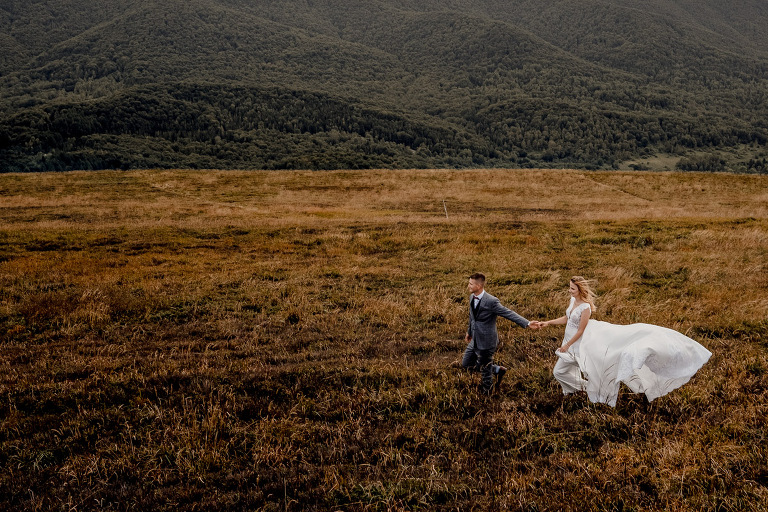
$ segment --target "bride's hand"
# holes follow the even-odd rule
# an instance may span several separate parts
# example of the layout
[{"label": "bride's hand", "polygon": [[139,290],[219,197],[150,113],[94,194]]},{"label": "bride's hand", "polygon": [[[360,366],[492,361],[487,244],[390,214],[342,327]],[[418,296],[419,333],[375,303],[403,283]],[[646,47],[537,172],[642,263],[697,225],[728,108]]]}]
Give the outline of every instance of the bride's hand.
[{"label": "bride's hand", "polygon": [[567,352],[567,348],[563,346],[562,346],[558,348],[557,351],[563,353]]}]

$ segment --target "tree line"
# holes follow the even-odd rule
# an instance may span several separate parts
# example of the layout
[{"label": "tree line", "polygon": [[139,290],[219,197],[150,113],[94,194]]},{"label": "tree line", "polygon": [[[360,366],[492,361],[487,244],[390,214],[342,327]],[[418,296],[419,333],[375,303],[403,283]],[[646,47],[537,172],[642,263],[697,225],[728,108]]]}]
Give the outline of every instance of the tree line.
[{"label": "tree line", "polygon": [[[623,160],[659,152],[744,144],[766,144],[766,130],[751,125],[731,126],[714,119],[697,123],[672,113],[666,116],[627,111],[598,110],[564,102],[557,104],[529,98],[494,103],[482,108],[468,108],[463,117],[448,119],[440,116],[390,110],[316,92],[215,85],[169,84],[134,87],[96,100],[31,106],[0,119],[0,159],[3,171],[60,171],[73,169],[132,168],[213,168],[280,169],[476,167],[553,167],[614,168]],[[702,167],[698,164],[683,164],[687,168]],[[754,163],[752,172],[762,168]]]}]

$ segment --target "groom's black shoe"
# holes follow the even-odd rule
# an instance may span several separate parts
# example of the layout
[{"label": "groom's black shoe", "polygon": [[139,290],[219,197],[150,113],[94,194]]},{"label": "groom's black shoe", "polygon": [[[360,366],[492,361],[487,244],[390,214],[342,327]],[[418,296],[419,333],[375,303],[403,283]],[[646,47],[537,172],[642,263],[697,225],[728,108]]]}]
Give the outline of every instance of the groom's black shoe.
[{"label": "groom's black shoe", "polygon": [[507,367],[500,366],[497,375],[495,384],[495,388],[498,389],[504,376],[507,371]]}]

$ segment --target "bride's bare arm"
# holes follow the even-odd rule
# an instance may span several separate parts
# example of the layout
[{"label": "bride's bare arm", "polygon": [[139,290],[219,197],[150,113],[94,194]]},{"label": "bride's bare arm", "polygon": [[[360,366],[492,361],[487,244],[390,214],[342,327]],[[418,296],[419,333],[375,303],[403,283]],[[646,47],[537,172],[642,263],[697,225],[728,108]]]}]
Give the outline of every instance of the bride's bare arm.
[{"label": "bride's bare arm", "polygon": [[562,316],[562,317],[544,322],[540,323],[542,327],[546,327],[552,325],[565,325],[567,322],[567,316]]},{"label": "bride's bare arm", "polygon": [[568,343],[557,349],[562,352],[566,352],[570,347],[579,340],[583,333],[589,321],[591,314],[591,309],[586,308],[581,315],[579,326],[577,332],[573,336],[568,342]]}]

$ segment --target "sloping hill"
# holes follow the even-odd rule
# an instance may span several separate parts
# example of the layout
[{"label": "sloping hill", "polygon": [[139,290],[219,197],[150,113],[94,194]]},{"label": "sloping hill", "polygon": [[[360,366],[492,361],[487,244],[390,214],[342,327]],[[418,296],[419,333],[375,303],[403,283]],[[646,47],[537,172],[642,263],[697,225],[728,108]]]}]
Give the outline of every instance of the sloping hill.
[{"label": "sloping hill", "polygon": [[[641,9],[636,2],[615,2],[555,3],[540,15],[526,17],[526,11],[516,12],[531,28],[559,47],[588,61],[629,72],[650,83],[668,85],[687,93],[689,103],[700,105],[704,99],[704,108],[730,113],[734,105],[732,100],[743,101],[738,95],[743,88],[757,79],[764,82],[768,76],[768,39],[765,27],[747,22],[743,3],[729,11],[717,4],[706,2],[643,2]],[[753,14],[759,13],[763,21],[767,19],[764,5],[753,3]]]},{"label": "sloping hill", "polygon": [[[727,153],[729,168],[751,170],[746,158],[758,155],[768,136],[768,8],[755,0],[726,8],[711,0],[697,2],[598,0],[577,3],[556,0],[412,2],[398,1],[309,0],[293,2],[233,0],[104,1],[95,10],[91,2],[42,0],[30,4],[8,1],[0,10],[0,48],[6,50],[0,61],[0,170],[26,170],[114,167],[271,167],[552,166],[614,167],[625,161],[666,153]],[[392,130],[385,119],[398,119],[402,129]],[[329,117],[328,105],[348,113]]]}]

